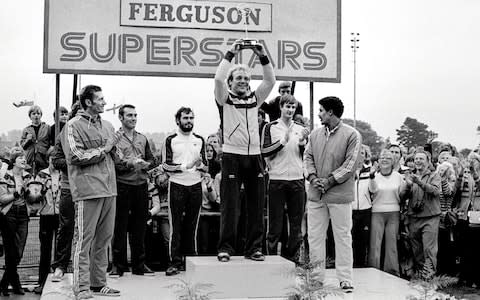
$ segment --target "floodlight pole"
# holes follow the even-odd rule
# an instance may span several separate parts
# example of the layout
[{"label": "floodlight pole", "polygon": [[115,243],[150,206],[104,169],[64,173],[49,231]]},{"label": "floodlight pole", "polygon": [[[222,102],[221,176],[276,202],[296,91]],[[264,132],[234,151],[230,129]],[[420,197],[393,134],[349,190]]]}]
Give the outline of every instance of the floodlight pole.
[{"label": "floodlight pole", "polygon": [[353,90],[354,110],[354,115],[353,124],[356,129],[356,53],[359,46],[357,45],[360,40],[358,38],[360,34],[359,33],[355,33],[351,32],[352,37],[351,41],[352,43],[351,47],[353,52],[353,56],[354,74]]}]

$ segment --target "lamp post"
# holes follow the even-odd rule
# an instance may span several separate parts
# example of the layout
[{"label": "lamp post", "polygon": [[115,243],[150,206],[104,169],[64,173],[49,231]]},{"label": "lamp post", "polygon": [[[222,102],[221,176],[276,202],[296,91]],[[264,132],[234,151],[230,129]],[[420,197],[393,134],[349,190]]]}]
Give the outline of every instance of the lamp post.
[{"label": "lamp post", "polygon": [[358,42],[360,41],[358,38],[360,34],[355,32],[356,33],[351,33],[352,38],[351,40],[352,44],[351,46],[353,53],[354,74],[353,92],[354,108],[354,117],[353,124],[356,129],[356,54],[358,47],[359,49]]}]

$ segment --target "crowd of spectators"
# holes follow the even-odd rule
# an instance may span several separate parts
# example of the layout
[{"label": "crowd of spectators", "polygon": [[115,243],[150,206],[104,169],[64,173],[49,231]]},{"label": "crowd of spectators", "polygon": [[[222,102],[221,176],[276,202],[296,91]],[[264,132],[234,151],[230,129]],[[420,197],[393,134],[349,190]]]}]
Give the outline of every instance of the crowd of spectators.
[{"label": "crowd of spectators", "polygon": [[[171,276],[185,270],[185,255],[217,255],[220,262],[227,262],[234,253],[253,260],[265,260],[264,254],[281,255],[297,264],[304,262],[300,248],[310,240],[314,258],[322,259],[325,251],[324,232],[331,222],[336,244],[335,259],[343,279],[342,288],[352,290],[348,267],[352,256],[354,267],[373,267],[403,278],[430,278],[437,274],[456,276],[466,285],[480,287],[478,250],[480,245],[480,155],[476,149],[464,158],[451,144],[444,144],[434,153],[430,145],[414,147],[408,150],[403,145],[389,144],[374,157],[368,146],[360,144],[359,134],[350,127],[341,127],[342,103],[335,97],[320,99],[322,128],[310,133],[299,102],[291,94],[291,84],[280,83],[278,98],[264,104],[258,112],[258,132],[254,131],[258,153],[238,154],[234,145],[239,141],[231,139],[225,149],[222,129],[205,138],[193,132],[195,113],[189,108],[181,107],[175,115],[177,130],[167,135],[160,151],[154,151],[155,144],[136,130],[137,114],[133,105],[123,105],[118,112],[122,127],[117,131],[99,116],[103,111],[104,100],[99,87],[87,85],[70,112],[65,108],[60,109],[58,137],[53,127],[42,122],[42,109],[37,106],[30,107],[28,113],[31,123],[24,129],[18,146],[11,148],[3,159],[0,171],[0,223],[5,259],[5,269],[0,285],[0,292],[6,297],[10,285],[14,294],[24,294],[17,269],[25,247],[30,216],[39,216],[40,260],[37,293],[41,293],[49,272],[53,272],[52,281],[60,281],[68,270],[73,239],[75,250],[74,267],[76,271],[75,292],[78,299],[90,299],[92,294],[115,295],[120,292],[106,286],[106,244],[111,245],[112,259],[109,276],[118,277],[131,270],[135,275],[153,275],[146,259],[144,241],[147,228],[154,220],[159,224],[162,246],[168,250],[166,275]],[[322,148],[333,134],[347,137],[348,158],[345,162],[338,156],[341,139],[330,150]],[[353,191],[343,181],[354,187],[352,199],[329,203],[333,191],[349,194]],[[333,166],[336,158],[342,169],[319,171],[324,160]],[[226,100],[220,104],[228,106],[233,95],[217,91]],[[316,214],[328,212],[331,217],[319,220]],[[127,256],[127,235],[131,246],[130,264]],[[305,219],[309,215],[308,230],[311,235],[307,242]],[[55,237],[57,242],[52,264],[52,242]],[[234,219],[218,218],[225,213]],[[325,172],[325,178],[316,177],[321,172]],[[224,113],[231,113],[228,107],[223,107]],[[259,218],[252,219],[253,211]],[[101,175],[92,176],[92,170]]]}]

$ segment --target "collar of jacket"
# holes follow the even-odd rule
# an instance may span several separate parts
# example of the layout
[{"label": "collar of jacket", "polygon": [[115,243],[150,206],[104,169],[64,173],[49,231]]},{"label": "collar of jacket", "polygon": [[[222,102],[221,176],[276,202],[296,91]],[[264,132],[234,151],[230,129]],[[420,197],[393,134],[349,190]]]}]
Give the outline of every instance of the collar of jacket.
[{"label": "collar of jacket", "polygon": [[94,123],[92,124],[99,122],[97,123],[101,123],[101,116],[99,115],[96,117],[91,116],[91,115],[84,111],[79,112],[78,114],[82,117],[86,119],[90,123]]},{"label": "collar of jacket", "polygon": [[[40,128],[45,125],[47,124],[44,122],[42,122],[38,125]],[[35,126],[32,124],[31,123],[28,127],[34,128]]]},{"label": "collar of jacket", "polygon": [[246,100],[254,93],[249,89],[251,88],[249,88],[246,94],[242,96],[237,95],[236,93],[229,89],[230,90],[228,90],[231,95],[240,100]]},{"label": "collar of jacket", "polygon": [[324,129],[324,134],[329,136],[335,133],[338,129],[339,128],[343,125],[343,121],[341,120],[340,120],[336,127],[334,127],[331,131],[325,124]]}]

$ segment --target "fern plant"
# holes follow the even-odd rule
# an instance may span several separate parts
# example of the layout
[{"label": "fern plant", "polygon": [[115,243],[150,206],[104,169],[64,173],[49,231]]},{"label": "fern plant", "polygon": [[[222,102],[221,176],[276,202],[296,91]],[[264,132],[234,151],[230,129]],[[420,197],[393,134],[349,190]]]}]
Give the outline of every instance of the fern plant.
[{"label": "fern plant", "polygon": [[338,288],[333,286],[325,285],[318,279],[319,275],[316,269],[321,266],[324,262],[308,262],[297,266],[294,272],[297,279],[297,285],[289,287],[291,291],[288,295],[289,299],[296,300],[316,300],[325,299],[325,297],[329,295],[340,296],[344,295],[342,291]]},{"label": "fern plant", "polygon": [[[323,261],[310,261],[307,251],[300,251],[300,260],[302,263],[297,265],[292,275],[296,277],[297,284],[288,288],[290,291],[288,295],[290,300],[318,300],[325,299],[326,296],[330,295],[343,297],[344,293],[341,289],[333,286],[325,285],[320,280],[317,270],[319,267],[323,267]],[[300,249],[304,250],[304,248]]]},{"label": "fern plant", "polygon": [[175,278],[174,280],[179,281],[165,287],[173,290],[177,296],[177,300],[210,300],[212,295],[216,293],[207,291],[212,289],[214,285],[206,283],[192,283],[179,278]]},{"label": "fern plant", "polygon": [[455,298],[438,292],[438,290],[455,284],[458,282],[458,278],[445,275],[436,276],[432,261],[427,261],[424,265],[422,269],[412,279],[409,284],[413,289],[417,291],[418,295],[417,296],[411,295],[406,298],[409,300],[425,300],[448,299],[453,299]]}]

